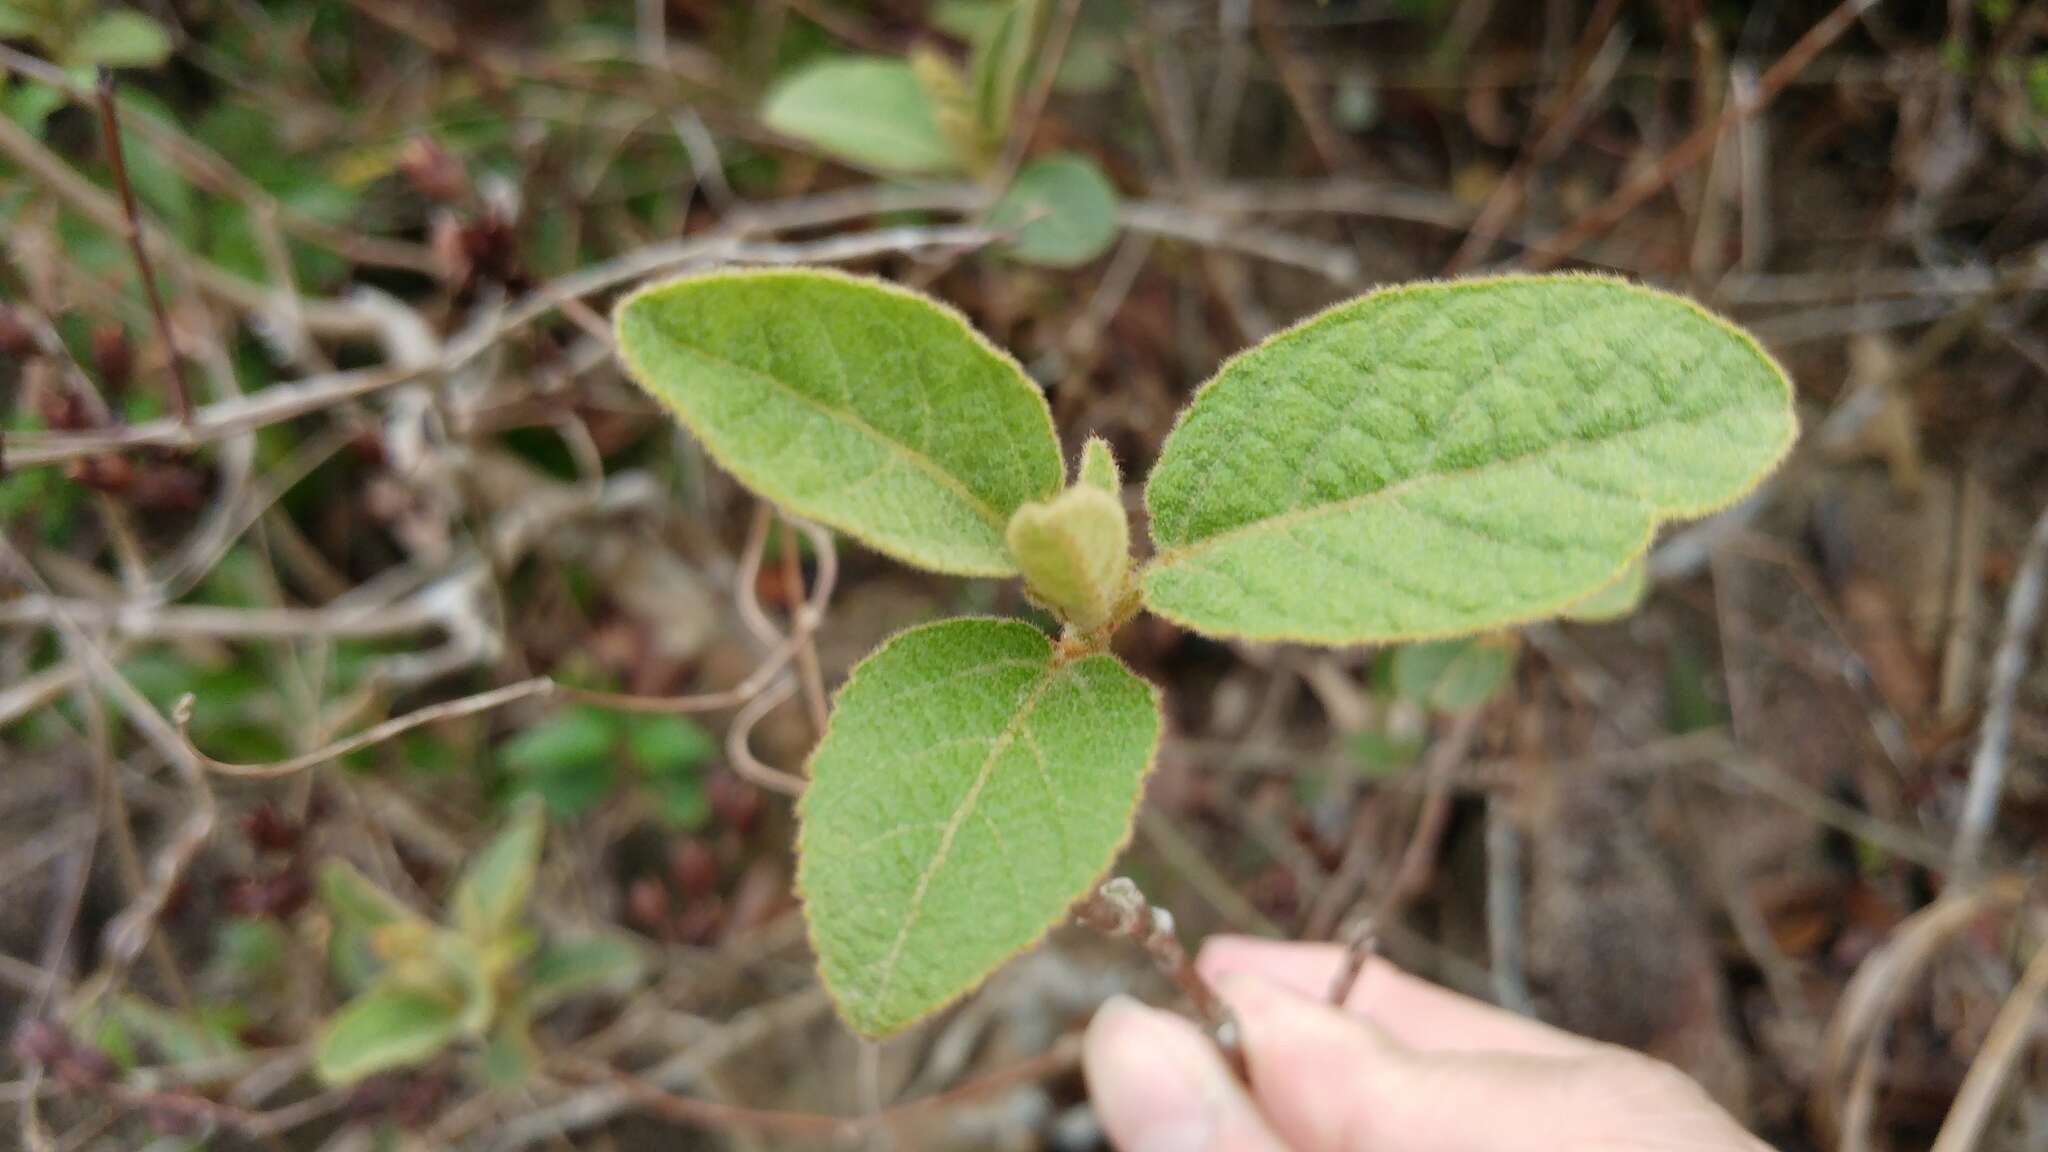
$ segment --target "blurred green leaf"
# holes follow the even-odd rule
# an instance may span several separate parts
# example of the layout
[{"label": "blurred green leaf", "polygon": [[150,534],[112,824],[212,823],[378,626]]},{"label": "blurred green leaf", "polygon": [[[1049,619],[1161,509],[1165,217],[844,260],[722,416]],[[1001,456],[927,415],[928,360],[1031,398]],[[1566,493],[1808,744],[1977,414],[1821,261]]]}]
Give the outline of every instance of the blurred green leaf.
[{"label": "blurred green leaf", "polygon": [[1002,147],[1008,135],[1015,108],[1029,65],[1035,57],[1043,25],[1044,7],[1042,0],[1008,0],[988,34],[979,40],[969,70],[974,122],[982,146],[991,156]]},{"label": "blurred green leaf", "polygon": [[518,772],[536,772],[584,766],[613,758],[621,727],[613,714],[598,709],[578,706],[560,710],[509,741],[501,751],[501,759],[508,768]]},{"label": "blurred green leaf", "polygon": [[483,1067],[486,1079],[492,1086],[500,1088],[515,1088],[526,1083],[539,1063],[541,1054],[531,1034],[531,1010],[523,999],[509,1005],[499,1016],[486,1037],[483,1052]]},{"label": "blurred green leaf", "polygon": [[33,136],[41,136],[48,117],[66,104],[67,98],[61,91],[48,85],[31,82],[21,82],[0,87],[0,112]]},{"label": "blurred green leaf", "polygon": [[318,888],[320,898],[338,927],[362,933],[371,933],[392,924],[423,919],[395,897],[385,891],[345,860],[333,859],[325,863],[319,875]]},{"label": "blurred green leaf", "polygon": [[763,105],[762,118],[771,128],[840,159],[885,174],[922,175],[959,171],[962,162],[941,128],[923,86],[906,62],[881,56],[821,61],[806,67],[776,85]]},{"label": "blurred green leaf", "polygon": [[1395,689],[1399,695],[1443,712],[1460,712],[1481,706],[1497,692],[1512,673],[1515,654],[1513,643],[1502,638],[1484,636],[1450,641],[1410,644],[1399,649],[1394,656],[1393,673]]},{"label": "blurred green leaf", "polygon": [[671,828],[688,831],[700,830],[709,823],[712,813],[708,797],[701,776],[691,769],[646,775],[642,782],[656,803],[662,820]]},{"label": "blurred green leaf", "polygon": [[242,1046],[233,1040],[232,1029],[217,1026],[233,1017],[224,1015],[210,1021],[171,1011],[138,996],[121,995],[112,1002],[110,1010],[130,1033],[142,1039],[170,1065],[192,1064],[235,1054]]},{"label": "blurred green leaf", "polygon": [[1365,776],[1374,779],[1388,779],[1404,774],[1416,764],[1424,743],[1418,736],[1397,736],[1378,729],[1366,728],[1352,735],[1350,743],[1351,754]]},{"label": "blurred green leaf", "polygon": [[1060,153],[1036,159],[1022,168],[990,215],[989,226],[999,231],[1015,230],[1008,249],[1019,260],[1049,267],[1072,268],[1092,260],[1108,248],[1117,235],[1118,201],[1114,188],[1093,160],[1073,153]]},{"label": "blurred green leaf", "polygon": [[11,0],[0,0],[0,39],[29,39],[34,37],[39,30],[41,20],[22,5]]},{"label": "blurred green leaf", "polygon": [[1725,722],[1725,714],[1714,688],[1715,670],[1697,654],[1689,643],[1677,638],[1669,647],[1666,668],[1666,691],[1669,728],[1672,732],[1681,735],[1718,726]]},{"label": "blurred green leaf", "polygon": [[116,9],[103,15],[89,25],[69,44],[65,62],[72,66],[92,66],[149,68],[162,64],[170,54],[171,38],[161,25],[142,13],[125,9]]},{"label": "blurred green leaf", "polygon": [[560,710],[504,745],[499,760],[520,777],[520,790],[541,800],[552,814],[565,818],[581,815],[604,799],[616,787],[616,763],[621,754],[620,741],[626,733],[618,716],[598,709],[578,706]]},{"label": "blurred green leaf", "polygon": [[527,971],[526,992],[535,1011],[570,997],[600,991],[620,992],[631,988],[640,978],[646,963],[640,947],[623,934],[606,933],[575,939],[550,941],[538,951]]},{"label": "blurred green leaf", "polygon": [[324,1082],[336,1085],[347,1084],[384,1070],[421,1063],[437,1054],[459,1036],[459,1006],[450,999],[423,990],[386,985],[374,989],[349,1003],[326,1027],[317,1041],[314,1056],[315,1071]]},{"label": "blurred green leaf", "polygon": [[639,771],[641,784],[651,794],[665,822],[674,828],[697,829],[709,820],[710,810],[699,769],[717,754],[717,742],[699,723],[682,716],[629,717],[627,741],[630,757]]},{"label": "blurred green leaf", "polygon": [[288,940],[283,928],[273,920],[238,917],[225,920],[215,929],[211,962],[213,969],[231,983],[239,986],[274,980],[282,970],[287,954]]},{"label": "blurred green leaf", "polygon": [[662,772],[699,767],[717,754],[717,743],[703,726],[686,716],[672,715],[631,716],[627,722],[627,742],[629,752],[635,764],[645,772]]},{"label": "blurred green leaf", "polygon": [[535,883],[545,829],[539,804],[521,803],[509,825],[475,855],[457,882],[449,903],[453,926],[472,941],[490,941],[515,927],[525,908]]}]

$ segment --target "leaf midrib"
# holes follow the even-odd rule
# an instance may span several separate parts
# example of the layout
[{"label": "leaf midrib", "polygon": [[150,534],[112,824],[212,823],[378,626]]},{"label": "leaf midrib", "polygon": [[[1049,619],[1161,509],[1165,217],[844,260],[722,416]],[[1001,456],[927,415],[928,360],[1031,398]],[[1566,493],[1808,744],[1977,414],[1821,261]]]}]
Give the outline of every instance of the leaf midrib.
[{"label": "leaf midrib", "polygon": [[876,428],[849,411],[822,402],[777,377],[744,364],[714,355],[678,338],[676,345],[682,352],[718,369],[727,370],[769,385],[846,428],[866,435],[961,499],[995,531],[998,550],[1002,547],[1001,535],[1008,518],[928,456]]},{"label": "leaf midrib", "polygon": [[904,919],[890,948],[880,964],[880,979],[873,999],[877,1013],[886,1008],[889,991],[910,932],[919,918],[929,885],[948,859],[955,836],[977,808],[980,795],[993,773],[996,764],[1009,749],[1044,695],[1072,664],[1052,662],[1052,654],[1048,651],[1046,671],[1018,705],[1014,714],[992,743],[989,752],[978,769],[974,781],[948,821],[930,862],[921,872],[910,896]]},{"label": "leaf midrib", "polygon": [[[1147,567],[1151,570],[1162,569],[1240,538],[1282,529],[1303,521],[1363,508],[1433,482],[1455,482],[1551,460],[1590,446],[1602,446],[1664,427],[1719,418],[1736,410],[1732,408],[1699,414],[1676,416],[1647,422],[1599,439],[1565,441],[1519,455],[1464,469],[1427,472],[1405,478],[1372,491],[1339,500],[1302,507],[1252,521],[1160,552]],[[1684,515],[1693,510],[1693,505],[1667,509],[1641,493],[1627,494],[1651,506],[1658,519]]]}]

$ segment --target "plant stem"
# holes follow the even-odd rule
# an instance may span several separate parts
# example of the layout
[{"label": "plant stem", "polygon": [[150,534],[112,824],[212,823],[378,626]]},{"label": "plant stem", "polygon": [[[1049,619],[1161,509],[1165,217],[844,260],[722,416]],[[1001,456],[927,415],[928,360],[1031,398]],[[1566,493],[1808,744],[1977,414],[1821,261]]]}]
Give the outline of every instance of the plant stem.
[{"label": "plant stem", "polygon": [[144,291],[169,362],[172,406],[181,424],[189,423],[192,413],[184,362],[173,335],[155,279],[132,186],[128,177],[119,135],[112,70],[101,66],[95,91],[105,148],[123,211],[122,232],[135,260]]},{"label": "plant stem", "polygon": [[1172,913],[1151,903],[1128,877],[1115,877],[1106,881],[1075,908],[1075,916],[1089,927],[1110,937],[1135,941],[1146,951],[1156,966],[1189,1001],[1234,1070],[1241,1078],[1245,1075],[1240,1032],[1232,1012],[1202,976],[1178,938]]}]

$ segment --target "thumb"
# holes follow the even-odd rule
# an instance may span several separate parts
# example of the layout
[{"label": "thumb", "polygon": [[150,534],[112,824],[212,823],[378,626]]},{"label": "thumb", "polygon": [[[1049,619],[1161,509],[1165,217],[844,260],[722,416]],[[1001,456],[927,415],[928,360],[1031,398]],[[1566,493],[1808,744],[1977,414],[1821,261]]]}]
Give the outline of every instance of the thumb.
[{"label": "thumb", "polygon": [[1218,990],[1237,1016],[1254,1097],[1274,1130],[1297,1152],[1552,1152],[1556,1149],[1683,1147],[1744,1152],[1757,1146],[1695,1086],[1667,1066],[1618,1050],[1588,1043],[1584,1055],[1559,1056],[1501,1052],[1418,1052],[1390,1038],[1379,1026],[1254,977],[1236,976],[1223,979]]},{"label": "thumb", "polygon": [[1119,996],[1101,1006],[1086,1032],[1083,1052],[1085,1077],[1098,1114],[1113,1144],[1123,1152],[1287,1152],[1223,1062],[1215,1044],[1182,1019]]}]

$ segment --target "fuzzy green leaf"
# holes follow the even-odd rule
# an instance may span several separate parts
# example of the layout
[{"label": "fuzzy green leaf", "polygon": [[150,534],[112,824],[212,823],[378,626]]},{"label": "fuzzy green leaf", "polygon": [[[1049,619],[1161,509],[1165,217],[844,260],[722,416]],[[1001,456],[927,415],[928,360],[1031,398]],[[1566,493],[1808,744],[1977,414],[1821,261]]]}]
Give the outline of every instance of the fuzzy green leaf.
[{"label": "fuzzy green leaf", "polygon": [[1107,653],[1062,660],[1044,634],[1022,622],[962,618],[900,633],[860,665],[839,695],[827,734],[810,762],[811,783],[800,803],[798,886],[824,982],[847,1023],[866,1036],[892,1035],[974,988],[1008,958],[1033,944],[1108,869],[1124,842],[1162,724],[1155,691]]},{"label": "fuzzy green leaf", "polygon": [[1013,359],[995,349],[950,308],[882,282],[819,270],[733,271],[679,280],[637,292],[620,307],[617,318],[620,352],[633,377],[698,436],[713,457],[757,493],[804,516],[835,527],[906,563],[958,575],[1003,576],[1015,571],[1003,540],[1009,517],[1026,501],[1049,499],[1060,487],[1063,465],[1045,399]]},{"label": "fuzzy green leaf", "polygon": [[962,166],[953,144],[942,131],[926,91],[908,64],[896,59],[866,57],[823,61],[809,65],[774,86],[762,107],[762,118],[769,127],[852,164],[884,174],[927,175],[954,172]]},{"label": "fuzzy green leaf", "polygon": [[1647,569],[1643,561],[1639,559],[1627,567],[1619,578],[1591,595],[1573,604],[1564,614],[1570,619],[1591,623],[1598,623],[1616,620],[1631,614],[1643,601],[1648,591]]},{"label": "fuzzy green leaf", "polygon": [[1092,159],[1064,152],[1035,160],[1021,169],[990,215],[989,226],[999,231],[1014,231],[1008,249],[1018,260],[1047,267],[1070,268],[1084,264],[1106,251],[1117,235],[1119,203],[1113,186]]},{"label": "fuzzy green leaf", "polygon": [[1091,436],[1085,443],[1080,461],[1076,469],[1075,484],[1079,486],[1090,486],[1115,496],[1120,495],[1122,484],[1121,473],[1109,444],[1099,436]]},{"label": "fuzzy green leaf", "polygon": [[315,1070],[324,1082],[335,1085],[348,1084],[375,1073],[426,1061],[456,1039],[460,1032],[460,1006],[450,999],[422,990],[385,984],[351,1001],[327,1026],[317,1041],[314,1056]]},{"label": "fuzzy green leaf", "polygon": [[1681,298],[1607,278],[1551,275],[1426,284],[1377,292],[1324,313],[1235,358],[1203,389],[1168,440],[1146,492],[1158,557],[1143,579],[1147,606],[1187,627],[1211,634],[1341,645],[1465,634],[1555,615],[1614,581],[1647,546],[1659,522],[1713,512],[1743,496],[1785,455],[1796,433],[1788,379],[1746,334]]},{"label": "fuzzy green leaf", "polygon": [[1007,531],[1008,544],[1030,591],[1063,619],[1086,631],[1106,624],[1122,596],[1129,559],[1129,530],[1126,512],[1119,498],[1093,485],[1079,485],[1064,492],[1050,502],[1026,504],[1013,516]]}]

